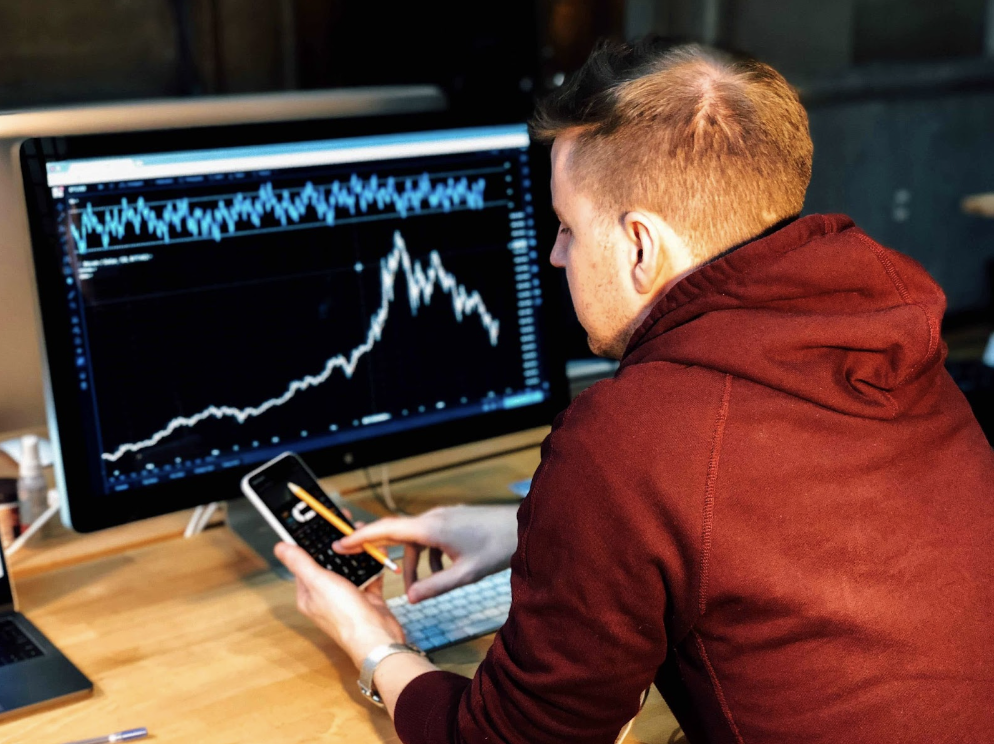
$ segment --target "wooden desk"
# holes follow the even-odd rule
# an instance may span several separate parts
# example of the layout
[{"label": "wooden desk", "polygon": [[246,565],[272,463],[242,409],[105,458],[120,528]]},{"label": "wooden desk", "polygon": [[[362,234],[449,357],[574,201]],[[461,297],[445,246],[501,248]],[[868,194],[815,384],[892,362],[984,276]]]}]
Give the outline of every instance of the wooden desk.
[{"label": "wooden desk", "polygon": [[[293,584],[279,580],[227,527],[217,527],[189,540],[178,538],[155,541],[121,552],[91,551],[92,559],[39,570],[38,556],[25,556],[32,569],[19,578],[18,561],[12,567],[21,609],[96,683],[94,697],[0,724],[0,742],[54,744],[144,725],[151,733],[151,741],[205,744],[271,742],[398,742],[390,718],[361,699],[352,663],[296,609]],[[530,476],[538,462],[537,448],[396,484],[393,495],[401,508],[416,512],[432,504],[462,501],[514,501],[505,488],[510,481]],[[627,741],[645,744],[677,742],[676,723],[655,692]],[[488,648],[490,637],[438,652],[435,662],[452,671],[471,675]],[[388,575],[387,594],[401,592],[400,578]],[[375,509],[367,492],[353,495],[364,508]]]}]

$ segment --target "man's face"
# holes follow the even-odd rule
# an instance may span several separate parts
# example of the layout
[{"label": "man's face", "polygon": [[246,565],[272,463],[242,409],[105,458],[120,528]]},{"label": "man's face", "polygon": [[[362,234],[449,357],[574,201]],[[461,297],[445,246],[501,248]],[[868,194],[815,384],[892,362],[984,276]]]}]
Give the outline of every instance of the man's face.
[{"label": "man's face", "polygon": [[571,296],[578,319],[588,335],[588,346],[597,355],[620,359],[630,336],[632,319],[628,307],[625,282],[628,269],[623,260],[623,251],[616,245],[619,235],[617,226],[611,224],[610,217],[601,214],[584,194],[574,188],[568,163],[575,139],[567,137],[558,137],[552,147],[552,188],[553,205],[560,222],[560,228],[550,258],[551,263],[558,268],[565,268]]}]

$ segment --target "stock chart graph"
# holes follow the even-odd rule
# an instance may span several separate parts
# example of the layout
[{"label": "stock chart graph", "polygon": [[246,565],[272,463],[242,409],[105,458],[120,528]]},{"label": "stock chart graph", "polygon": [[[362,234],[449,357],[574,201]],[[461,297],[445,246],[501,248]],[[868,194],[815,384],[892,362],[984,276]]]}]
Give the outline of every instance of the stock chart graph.
[{"label": "stock chart graph", "polygon": [[457,322],[461,322],[466,315],[477,314],[492,346],[498,343],[500,322],[489,313],[478,291],[468,291],[451,273],[447,272],[437,251],[431,252],[427,271],[418,260],[413,260],[400,233],[394,232],[394,250],[380,262],[380,303],[370,320],[365,340],[347,353],[338,354],[328,359],[320,373],[292,381],[281,395],[269,399],[258,405],[244,408],[212,405],[193,415],[174,418],[162,429],[149,438],[139,442],[122,444],[114,452],[101,455],[105,460],[115,462],[129,452],[137,452],[154,446],[182,427],[192,427],[207,419],[230,417],[239,423],[264,414],[271,409],[285,404],[299,393],[325,383],[337,371],[349,379],[353,376],[363,356],[369,353],[382,338],[389,318],[391,307],[397,295],[396,286],[398,274],[402,269],[406,284],[406,292],[412,317],[418,314],[419,307],[429,304],[436,289],[450,296],[452,313]]},{"label": "stock chart graph", "polygon": [[133,489],[171,479],[258,462],[290,447],[299,450],[539,402],[549,393],[539,348],[541,297],[527,149],[517,148],[306,167],[211,173],[54,187],[65,249],[69,292],[79,295],[76,348],[81,394],[91,402],[107,492]]},{"label": "stock chart graph", "polygon": [[[149,201],[141,194],[131,203],[126,195],[118,203],[95,207],[91,200],[71,211],[71,234],[80,254],[103,250],[156,246],[179,241],[220,240],[224,237],[242,236],[265,230],[333,226],[341,223],[340,213],[346,215],[345,220],[364,219],[368,215],[387,218],[461,209],[483,209],[486,180],[473,171],[459,174],[436,174],[434,179],[425,172],[418,177],[397,178],[390,176],[382,180],[375,173],[365,180],[354,174],[346,183],[334,179],[330,184],[316,186],[308,180],[302,187],[283,188],[277,193],[272,182],[263,182],[255,193],[236,192],[228,194]],[[277,223],[265,228],[263,222]]]}]

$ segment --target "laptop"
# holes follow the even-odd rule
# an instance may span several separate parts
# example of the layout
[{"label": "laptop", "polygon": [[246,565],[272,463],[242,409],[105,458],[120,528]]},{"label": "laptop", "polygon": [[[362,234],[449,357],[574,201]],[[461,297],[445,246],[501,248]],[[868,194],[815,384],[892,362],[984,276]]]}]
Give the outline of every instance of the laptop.
[{"label": "laptop", "polygon": [[5,565],[2,547],[0,547],[0,719],[29,712],[38,708],[88,695],[94,690],[92,684],[49,640],[16,609],[12,584]]}]

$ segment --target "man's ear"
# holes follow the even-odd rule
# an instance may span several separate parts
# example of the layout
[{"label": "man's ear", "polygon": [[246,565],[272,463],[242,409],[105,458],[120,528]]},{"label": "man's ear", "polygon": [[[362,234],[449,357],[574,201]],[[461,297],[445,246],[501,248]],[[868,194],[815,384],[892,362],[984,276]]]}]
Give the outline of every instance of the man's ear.
[{"label": "man's ear", "polygon": [[647,212],[632,211],[623,216],[623,226],[629,244],[631,275],[634,288],[641,294],[651,295],[670,285],[692,271],[698,265],[688,246],[669,224],[658,215]]},{"label": "man's ear", "polygon": [[656,222],[646,213],[634,211],[626,213],[623,219],[625,233],[629,246],[629,261],[633,286],[639,294],[651,294],[657,289],[660,278],[669,268],[669,259],[663,237]]}]

